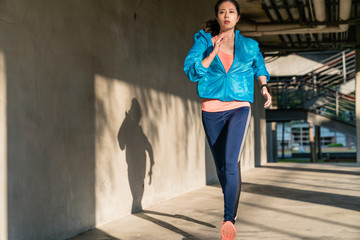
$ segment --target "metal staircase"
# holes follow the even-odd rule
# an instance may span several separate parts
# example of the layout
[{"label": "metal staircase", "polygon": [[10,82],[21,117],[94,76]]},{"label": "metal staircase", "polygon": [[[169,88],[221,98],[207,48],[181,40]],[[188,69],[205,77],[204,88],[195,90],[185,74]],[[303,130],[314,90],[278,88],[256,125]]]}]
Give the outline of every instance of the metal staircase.
[{"label": "metal staircase", "polygon": [[[355,115],[355,52],[352,50],[345,50],[326,59],[321,62],[322,66],[300,76],[293,76],[272,78],[269,83],[273,100],[273,105],[270,110],[267,110],[267,116],[271,117],[270,121],[276,117],[276,112],[279,114],[289,114],[289,110],[304,110],[314,115],[321,116],[322,121],[314,124],[322,126],[322,122],[326,122],[333,121],[332,125],[337,122],[343,126],[350,127],[345,132],[349,133],[354,132],[356,122]],[[335,130],[344,129],[342,127]]]}]

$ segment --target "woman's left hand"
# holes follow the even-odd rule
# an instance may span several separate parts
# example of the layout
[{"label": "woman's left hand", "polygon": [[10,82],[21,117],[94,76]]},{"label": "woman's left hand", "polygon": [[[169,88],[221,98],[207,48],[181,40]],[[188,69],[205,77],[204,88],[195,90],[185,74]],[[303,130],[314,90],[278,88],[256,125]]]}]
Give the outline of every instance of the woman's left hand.
[{"label": "woman's left hand", "polygon": [[261,94],[263,95],[266,100],[265,105],[264,103],[264,108],[268,108],[270,107],[272,103],[271,96],[266,87],[263,87],[261,90]]}]

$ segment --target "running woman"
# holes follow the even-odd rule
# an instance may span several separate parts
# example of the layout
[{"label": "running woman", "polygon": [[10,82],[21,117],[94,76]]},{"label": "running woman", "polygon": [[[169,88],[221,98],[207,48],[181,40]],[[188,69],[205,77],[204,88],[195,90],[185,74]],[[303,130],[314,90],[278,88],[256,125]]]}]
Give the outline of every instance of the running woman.
[{"label": "running woman", "polygon": [[239,6],[236,0],[219,0],[215,5],[215,18],[207,21],[204,28],[194,35],[194,43],[184,62],[184,71],[190,80],[197,83],[197,93],[202,99],[202,119],[205,132],[215,163],[218,177],[224,197],[224,217],[221,232],[222,240],[233,240],[236,236],[235,222],[237,217],[241,186],[241,177],[240,160],[251,117],[251,105],[254,93],[254,77],[260,85],[261,93],[266,99],[264,107],[268,108],[271,104],[271,97],[268,91],[267,82],[270,78],[257,42],[252,39],[242,36],[235,27],[240,18]]}]

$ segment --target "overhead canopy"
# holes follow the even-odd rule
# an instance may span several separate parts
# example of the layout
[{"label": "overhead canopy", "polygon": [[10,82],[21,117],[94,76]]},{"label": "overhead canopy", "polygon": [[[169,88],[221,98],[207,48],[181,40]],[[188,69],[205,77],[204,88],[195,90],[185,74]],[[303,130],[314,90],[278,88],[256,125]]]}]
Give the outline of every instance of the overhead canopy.
[{"label": "overhead canopy", "polygon": [[339,50],[349,48],[354,48],[356,43],[355,28],[356,24],[360,24],[360,1],[356,0],[271,0],[257,1],[239,0],[240,7],[241,19],[237,27],[244,36],[254,38],[260,42],[265,55],[280,54],[288,54],[293,52],[331,50]]}]

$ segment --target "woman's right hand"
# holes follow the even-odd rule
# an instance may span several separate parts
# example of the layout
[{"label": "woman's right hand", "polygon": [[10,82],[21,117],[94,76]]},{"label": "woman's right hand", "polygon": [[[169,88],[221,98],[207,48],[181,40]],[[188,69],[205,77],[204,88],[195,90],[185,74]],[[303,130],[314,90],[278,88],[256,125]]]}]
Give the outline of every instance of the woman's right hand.
[{"label": "woman's right hand", "polygon": [[222,33],[218,35],[217,36],[216,41],[214,43],[214,48],[212,52],[215,55],[217,55],[220,49],[220,47],[226,40],[227,42],[228,37],[228,33]]},{"label": "woman's right hand", "polygon": [[217,35],[216,41],[213,42],[214,46],[214,48],[212,52],[204,59],[201,62],[204,67],[207,68],[209,67],[211,63],[218,53],[220,49],[220,47],[228,38],[228,33],[224,33]]}]

